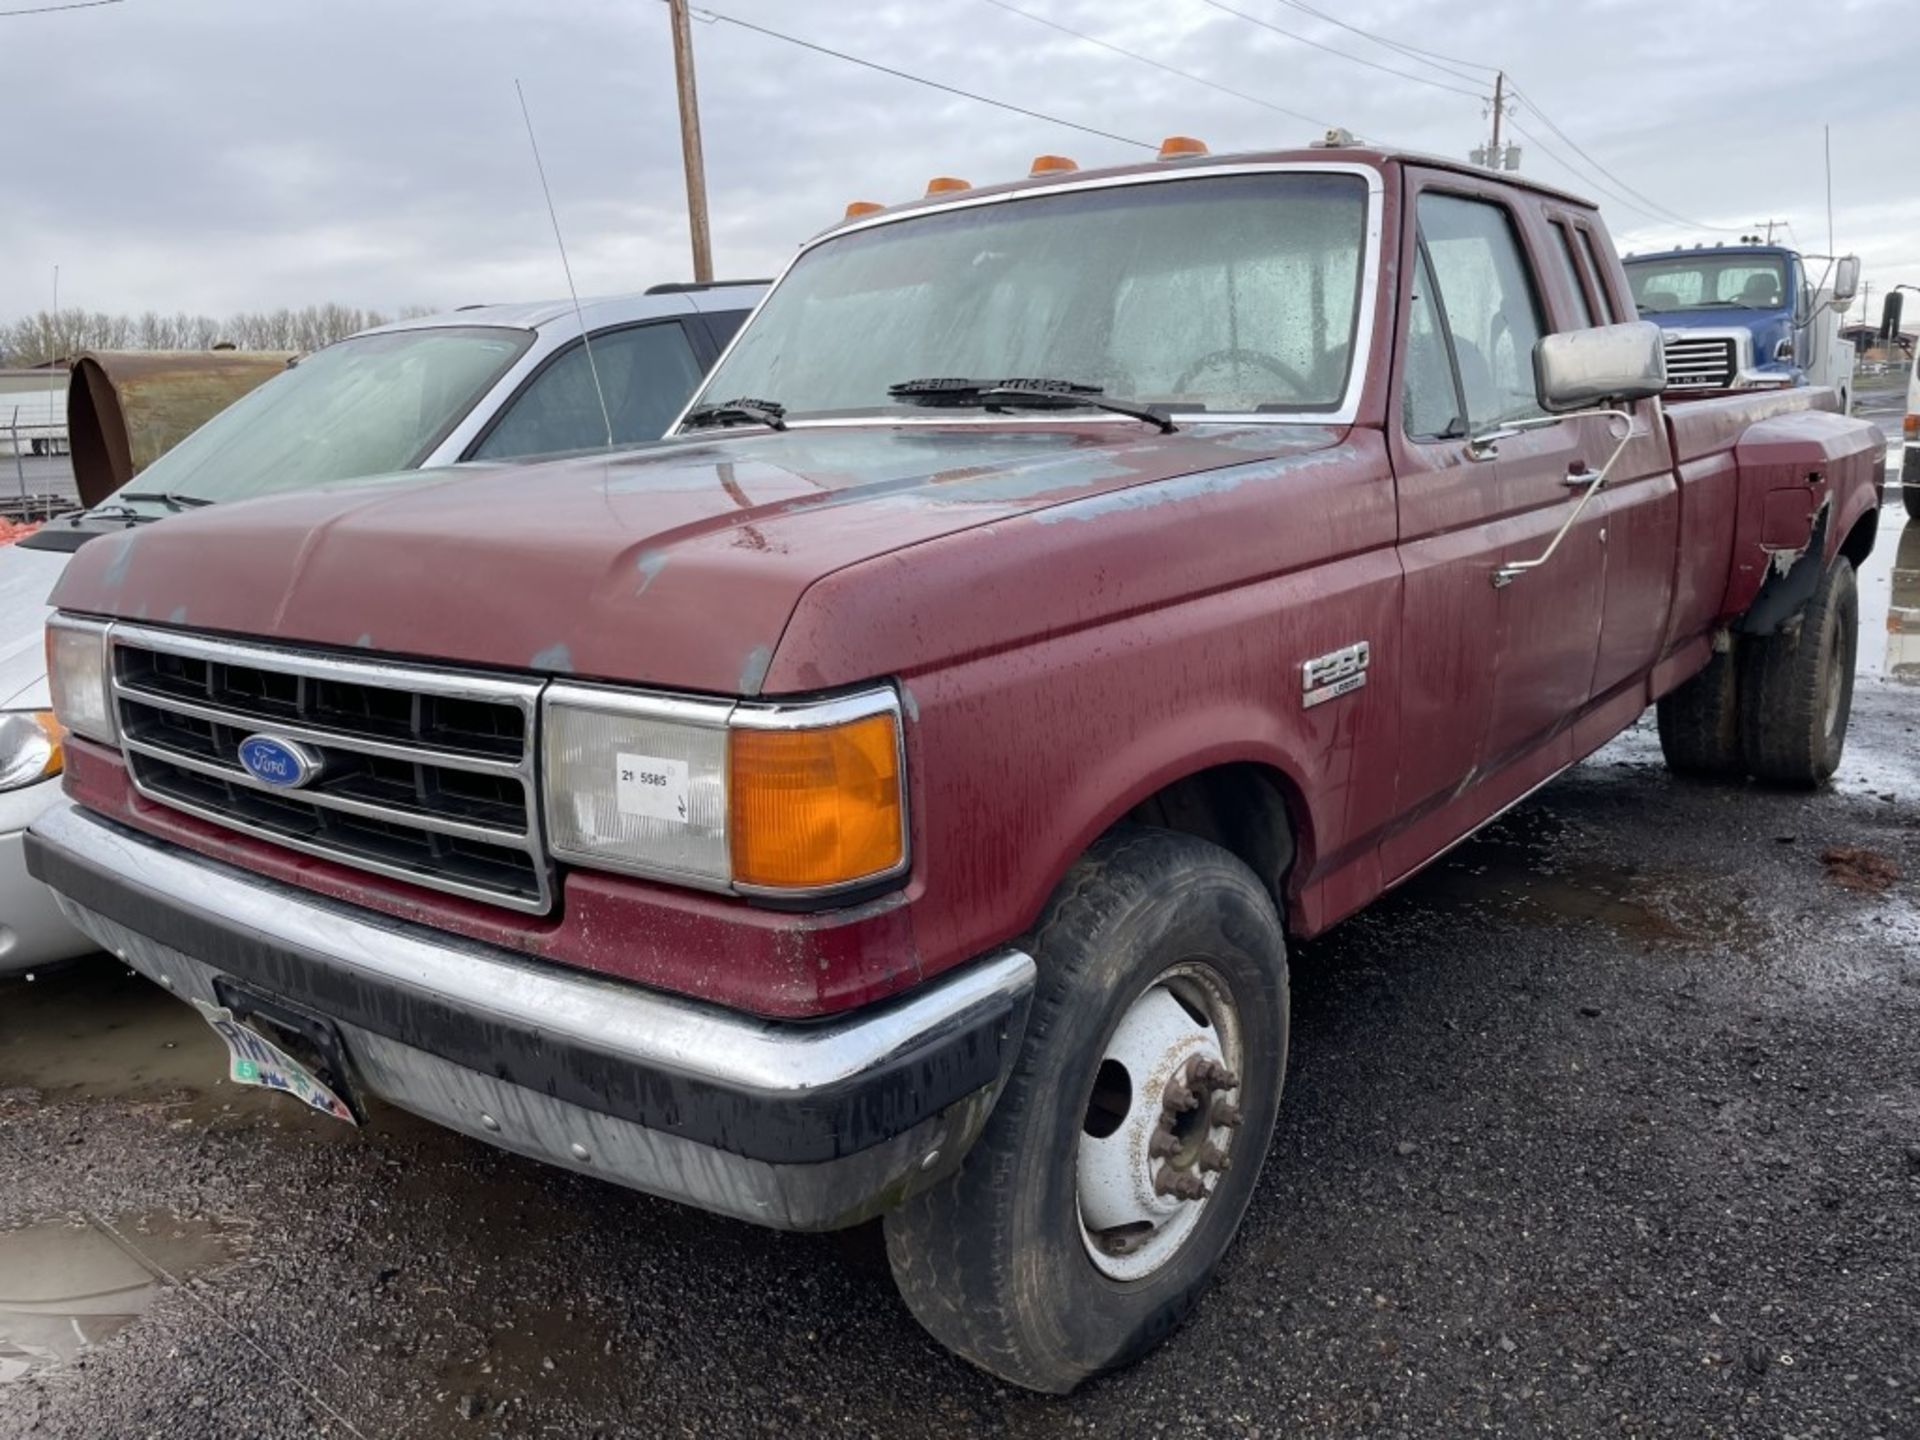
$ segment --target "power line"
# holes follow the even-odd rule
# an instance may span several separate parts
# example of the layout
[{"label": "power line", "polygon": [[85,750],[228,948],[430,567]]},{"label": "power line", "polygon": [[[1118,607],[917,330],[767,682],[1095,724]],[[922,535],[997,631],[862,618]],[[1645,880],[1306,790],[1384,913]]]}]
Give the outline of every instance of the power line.
[{"label": "power line", "polygon": [[1633,187],[1609,170],[1586,151],[1552,120],[1531,97],[1516,85],[1510,87],[1517,98],[1531,110],[1549,130],[1598,172],[1622,190],[1635,197],[1666,222],[1697,229],[1735,234],[1740,228],[1711,225],[1693,220],[1672,210]]},{"label": "power line", "polygon": [[843,52],[739,18],[702,8],[693,12],[701,18],[728,24],[821,54],[946,93],[1038,120],[1145,150],[1158,150],[1155,144],[1076,122],[967,90]]},{"label": "power line", "polygon": [[35,15],[102,7],[122,3],[124,0],[68,0],[68,2],[27,8],[0,11],[0,18]]},{"label": "power line", "polygon": [[1203,0],[1211,7],[1297,42],[1360,65],[1407,80],[1463,96],[1484,103],[1486,97],[1479,92],[1444,83],[1423,75],[1396,69],[1334,48],[1229,6],[1218,0]]},{"label": "power line", "polygon": [[1005,0],[984,0],[995,7],[1076,39],[1236,98],[1320,128],[1329,128],[1329,122],[1295,111],[1168,64],[1018,7]]},{"label": "power line", "polygon": [[1538,137],[1514,120],[1509,120],[1514,130],[1528,140],[1533,147],[1566,170],[1578,184],[1593,189],[1612,202],[1643,217],[1664,224],[1677,223],[1667,217],[1636,203],[1610,186],[1603,183],[1550,148]]},{"label": "power line", "polygon": [[[1617,188],[1616,198],[1628,208],[1654,219],[1698,229],[1733,233],[1738,227],[1714,226],[1695,221],[1665,206],[1631,185],[1599,162],[1562,129],[1519,86],[1510,84],[1509,88],[1517,99],[1531,110],[1546,127],[1594,170]],[[1409,45],[1352,24],[1300,0],[1277,0],[1277,2],[1381,45],[1453,76],[1470,82],[1475,78],[1449,66],[1464,66],[1497,71],[1498,67]],[[1585,183],[1605,188],[1574,165],[1545,147],[1537,138],[1528,135],[1535,145]],[[1361,57],[1346,56],[1357,61]]]},{"label": "power line", "polygon": [[1459,59],[1400,42],[1352,24],[1297,0],[1278,0],[1278,2],[1387,48],[1471,83],[1478,83],[1478,78],[1452,66],[1464,66],[1493,72],[1499,68],[1482,62]]}]

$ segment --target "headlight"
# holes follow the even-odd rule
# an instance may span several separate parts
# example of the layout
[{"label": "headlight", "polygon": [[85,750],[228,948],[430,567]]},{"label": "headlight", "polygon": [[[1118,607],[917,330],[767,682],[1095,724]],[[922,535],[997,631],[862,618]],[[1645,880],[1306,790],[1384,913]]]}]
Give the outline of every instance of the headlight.
[{"label": "headlight", "polygon": [[0,712],[0,792],[17,789],[57,775],[62,767],[62,728],[51,711]]},{"label": "headlight", "polygon": [[107,625],[57,614],[48,622],[46,634],[47,667],[54,712],[69,731],[110,744],[116,740],[108,669]]},{"label": "headlight", "polygon": [[756,705],[646,697],[584,686],[554,685],[543,700],[545,800],[550,848],[559,859],[736,893],[793,898],[831,895],[898,876],[908,863],[901,715],[894,691],[882,689],[820,703]]}]

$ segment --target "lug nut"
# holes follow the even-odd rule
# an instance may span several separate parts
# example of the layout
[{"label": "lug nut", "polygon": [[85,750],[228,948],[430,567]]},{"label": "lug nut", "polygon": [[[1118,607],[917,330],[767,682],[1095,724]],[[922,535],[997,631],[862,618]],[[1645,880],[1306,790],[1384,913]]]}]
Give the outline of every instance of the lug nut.
[{"label": "lug nut", "polygon": [[1173,1114],[1186,1113],[1196,1108],[1200,1102],[1193,1090],[1176,1078],[1169,1081],[1163,1093],[1163,1104],[1166,1111]]},{"label": "lug nut", "polygon": [[1207,1194],[1205,1183],[1199,1176],[1190,1172],[1173,1170],[1170,1166],[1162,1166],[1155,1178],[1154,1186],[1156,1193],[1173,1196],[1182,1200],[1199,1200],[1205,1198]]},{"label": "lug nut", "polygon": [[1149,1142],[1149,1158],[1161,1159],[1173,1154],[1178,1147],[1177,1138],[1171,1130],[1164,1127],[1154,1130]]},{"label": "lug nut", "polygon": [[1215,1145],[1207,1144],[1200,1152],[1197,1162],[1200,1171],[1224,1172],[1230,1169],[1231,1162],[1228,1154]]},{"label": "lug nut", "polygon": [[1239,1106],[1220,1098],[1214,1103],[1211,1114],[1211,1121],[1214,1126],[1226,1128],[1237,1128],[1241,1122],[1241,1112]]}]

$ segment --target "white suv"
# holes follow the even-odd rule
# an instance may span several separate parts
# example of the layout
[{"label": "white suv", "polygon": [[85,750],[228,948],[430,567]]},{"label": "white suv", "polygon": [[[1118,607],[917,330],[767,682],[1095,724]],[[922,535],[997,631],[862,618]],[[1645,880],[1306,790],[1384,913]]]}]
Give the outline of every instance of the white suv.
[{"label": "white suv", "polygon": [[48,598],[71,553],[102,534],[162,520],[179,510],[334,482],[470,461],[511,460],[658,440],[764,291],[763,281],[730,284],[657,286],[644,294],[583,301],[578,316],[571,301],[475,307],[372,329],[317,351],[228,407],[100,504],[50,523],[22,541],[0,547],[0,975],[15,974],[97,948],[61,918],[48,891],[25,873],[21,834],[57,797],[62,755],[50,708],[42,649]]}]

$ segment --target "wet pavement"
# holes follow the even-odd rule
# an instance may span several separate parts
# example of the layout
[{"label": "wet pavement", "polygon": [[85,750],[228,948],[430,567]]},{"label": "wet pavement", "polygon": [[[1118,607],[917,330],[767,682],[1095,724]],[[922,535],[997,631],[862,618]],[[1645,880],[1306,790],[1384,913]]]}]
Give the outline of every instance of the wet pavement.
[{"label": "wet pavement", "polygon": [[1347,1436],[1698,1436],[1905,1440],[1920,1433],[1920,686],[1920,602],[1920,537],[1894,505],[1862,586],[1862,673],[1847,756],[1834,787],[1815,796],[1683,783],[1666,774],[1646,721],[1421,877],[1294,957],[1295,1053],[1279,1129],[1247,1226],[1191,1323],[1141,1366],[1058,1401],[1013,1392],[954,1361],[916,1329],[892,1291],[876,1230],[793,1238],[718,1220],[504,1155],[382,1108],[365,1133],[225,1081],[224,1050],[192,1012],[102,958],[0,992],[0,1436],[550,1436],[762,1433]]}]

